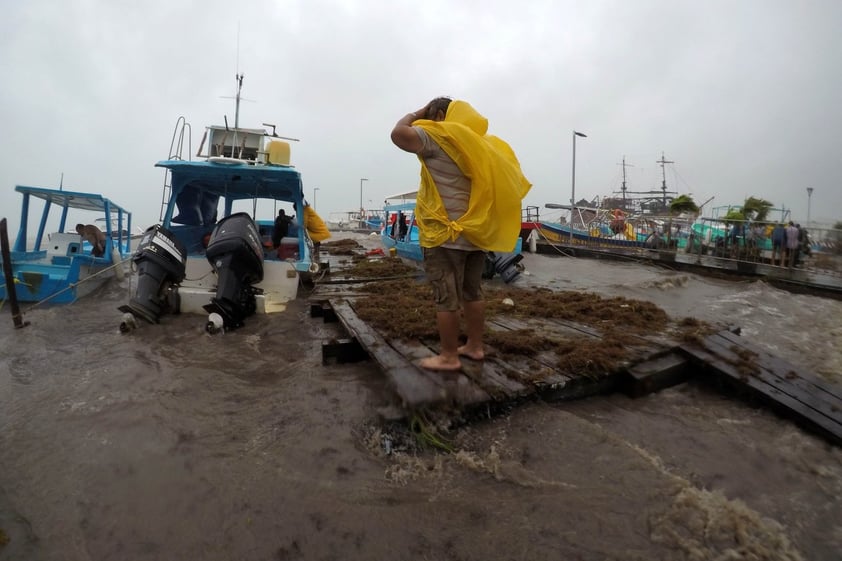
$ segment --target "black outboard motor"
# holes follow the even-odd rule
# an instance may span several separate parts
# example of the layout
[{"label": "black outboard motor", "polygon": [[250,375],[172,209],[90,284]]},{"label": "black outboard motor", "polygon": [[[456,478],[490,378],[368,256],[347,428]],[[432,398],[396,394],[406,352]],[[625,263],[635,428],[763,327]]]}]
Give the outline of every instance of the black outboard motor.
[{"label": "black outboard motor", "polygon": [[[263,251],[257,225],[247,213],[235,213],[219,221],[211,234],[206,251],[207,258],[217,275],[217,287],[216,296],[203,308],[211,314],[216,313],[221,316],[225,327],[230,329],[241,326],[244,318],[254,313],[256,309],[255,290],[251,285],[263,280]],[[210,332],[217,327],[210,321],[207,327]]]},{"label": "black outboard motor", "polygon": [[510,283],[518,277],[522,268],[519,264],[523,257],[521,253],[511,253],[495,254],[495,252],[487,252],[484,271],[482,277],[488,279],[492,279],[495,273],[500,274],[503,280],[506,284]]},{"label": "black outboard motor", "polygon": [[[120,307],[120,311],[141,318],[150,323],[157,323],[161,314],[168,312],[178,313],[179,309],[178,294],[174,287],[182,281],[185,276],[187,253],[183,244],[169,231],[158,225],[154,225],[146,230],[132,258],[133,263],[137,270],[137,286],[135,295],[128,304]],[[120,331],[127,331],[133,326],[130,318],[124,317]]]}]

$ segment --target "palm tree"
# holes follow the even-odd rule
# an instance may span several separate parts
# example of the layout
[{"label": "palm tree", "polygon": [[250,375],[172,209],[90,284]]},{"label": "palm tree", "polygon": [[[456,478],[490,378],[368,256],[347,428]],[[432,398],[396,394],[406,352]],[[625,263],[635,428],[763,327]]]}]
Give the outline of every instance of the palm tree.
[{"label": "palm tree", "polygon": [[681,194],[671,201],[669,208],[669,217],[667,231],[667,247],[670,247],[671,239],[671,229],[673,216],[679,215],[683,213],[688,213],[695,214],[699,212],[699,207],[689,195],[685,195]]},{"label": "palm tree", "polygon": [[773,206],[773,204],[766,200],[753,197],[749,197],[745,201],[742,209],[745,220],[751,220],[759,222],[764,222]]}]

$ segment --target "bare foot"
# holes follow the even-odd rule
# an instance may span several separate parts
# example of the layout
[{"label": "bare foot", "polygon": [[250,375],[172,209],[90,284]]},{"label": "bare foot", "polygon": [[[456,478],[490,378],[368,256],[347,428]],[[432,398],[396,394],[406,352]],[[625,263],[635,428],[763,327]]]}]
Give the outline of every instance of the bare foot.
[{"label": "bare foot", "polygon": [[446,359],[439,355],[428,357],[422,359],[417,362],[418,366],[429,370],[440,371],[459,371],[463,367],[457,358],[454,362]]},{"label": "bare foot", "polygon": [[458,347],[457,351],[460,356],[465,356],[471,359],[475,360],[480,361],[484,360],[485,354],[483,349],[475,350],[477,349],[469,349],[466,345]]}]

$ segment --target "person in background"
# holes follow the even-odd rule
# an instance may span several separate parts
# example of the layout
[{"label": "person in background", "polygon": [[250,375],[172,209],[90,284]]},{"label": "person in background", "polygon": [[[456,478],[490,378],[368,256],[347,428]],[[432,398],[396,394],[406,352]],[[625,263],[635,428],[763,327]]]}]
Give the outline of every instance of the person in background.
[{"label": "person in background", "polygon": [[799,230],[799,238],[800,244],[799,251],[799,255],[803,254],[805,257],[810,257],[812,253],[808,231],[807,229],[800,226],[800,224],[796,224]]},{"label": "person in background", "polygon": [[392,239],[396,239],[398,234],[397,233],[397,216],[395,213],[391,213],[389,220],[390,227],[389,235]]},{"label": "person in background", "polygon": [[793,221],[790,221],[785,229],[786,265],[791,268],[795,266],[799,244],[799,232]]},{"label": "person in background", "polygon": [[[421,164],[421,184],[418,192],[415,219],[419,229],[419,242],[422,248],[425,273],[432,286],[436,307],[436,319],[440,340],[440,354],[419,360],[419,366],[428,370],[456,371],[461,369],[460,355],[480,361],[486,357],[483,344],[484,312],[481,285],[486,251],[512,252],[520,232],[521,202],[531,185],[523,175],[516,157],[510,146],[497,137],[487,135],[488,121],[466,102],[439,96],[419,109],[400,118],[391,131],[391,139],[398,148],[417,155]],[[460,312],[465,318],[467,342],[459,346]]]},{"label": "person in background", "polygon": [[[773,266],[777,264],[783,266],[785,239],[785,227],[781,224],[776,224],[771,232],[772,250],[771,263]],[[776,263],[776,257],[780,258],[780,263]]]},{"label": "person in background", "polygon": [[97,226],[89,224],[85,225],[81,224],[76,224],[76,231],[86,240],[92,245],[92,255],[99,257],[103,256],[105,252],[105,245],[106,239],[105,235]]},{"label": "person in background", "polygon": [[281,241],[288,233],[290,224],[292,220],[291,217],[287,216],[284,209],[280,209],[277,218],[275,219],[272,237],[273,248],[276,249],[281,245]]},{"label": "person in background", "polygon": [[407,217],[401,210],[398,215],[398,231],[400,241],[405,241],[408,230]]}]

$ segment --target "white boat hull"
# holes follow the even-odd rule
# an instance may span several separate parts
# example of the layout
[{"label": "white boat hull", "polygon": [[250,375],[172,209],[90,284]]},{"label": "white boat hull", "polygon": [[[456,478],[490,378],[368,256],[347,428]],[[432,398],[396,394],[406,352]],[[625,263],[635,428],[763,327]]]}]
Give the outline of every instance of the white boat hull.
[{"label": "white boat hull", "polygon": [[[256,313],[265,314],[281,312],[285,310],[289,301],[296,298],[299,284],[299,275],[291,262],[283,261],[265,260],[264,265],[264,276],[262,281],[253,286],[260,291],[256,296]],[[179,308],[181,313],[208,315],[205,307],[216,295],[217,277],[207,259],[198,256],[187,258],[185,279],[180,285],[178,291],[180,301]]]}]

